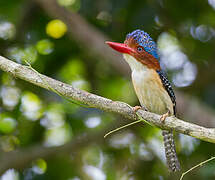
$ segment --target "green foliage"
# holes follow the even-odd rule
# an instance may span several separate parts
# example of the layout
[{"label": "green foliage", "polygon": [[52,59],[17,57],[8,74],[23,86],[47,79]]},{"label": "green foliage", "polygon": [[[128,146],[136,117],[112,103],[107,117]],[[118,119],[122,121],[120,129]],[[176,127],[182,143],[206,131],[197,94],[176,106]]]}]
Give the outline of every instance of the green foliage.
[{"label": "green foliage", "polygon": [[[169,79],[183,92],[196,97],[212,108],[215,108],[214,62],[215,56],[214,50],[215,44],[215,4],[213,0],[203,1],[197,0],[185,1],[177,0],[173,1],[111,0],[57,0],[58,4],[72,13],[77,13],[84,17],[88,23],[115,41],[123,42],[126,34],[138,28],[146,31],[156,40],[161,51],[161,61],[169,75]],[[39,6],[30,1],[24,0],[0,0],[0,54],[25,65],[27,61],[39,72],[84,90],[118,101],[123,101],[133,105],[139,105],[130,80],[119,73],[121,67],[117,70],[100,57],[93,57],[90,51],[73,36],[69,30],[68,23],[63,22],[64,18],[53,17]],[[84,147],[76,146],[74,152],[52,156],[47,159],[40,158],[26,165],[24,169],[19,170],[11,169],[5,172],[1,179],[6,180],[9,176],[16,180],[33,179],[71,180],[86,179],[94,180],[169,179],[179,179],[181,174],[173,175],[169,174],[165,164],[161,133],[159,129],[150,126],[145,123],[139,123],[115,132],[102,141],[96,138]],[[39,144],[50,147],[63,145],[81,134],[92,133],[102,131],[101,137],[108,132],[103,130],[111,125],[111,130],[126,125],[120,123],[121,117],[91,108],[82,107],[34,85],[16,79],[0,71],[0,152],[7,152]],[[214,144],[201,142],[190,137],[180,135],[176,140],[177,149],[183,172],[213,155]],[[214,170],[215,166],[213,161],[187,174],[183,179],[204,179],[211,180],[215,178]],[[88,30],[83,27],[82,31],[87,34]],[[206,123],[206,119],[202,118],[202,123]]]},{"label": "green foliage", "polygon": [[0,117],[0,132],[4,133],[5,134],[11,133],[15,128],[16,127],[16,123],[15,119],[14,119],[7,114],[3,113],[2,113]]},{"label": "green foliage", "polygon": [[52,51],[53,53],[53,49],[54,45],[51,41],[47,39],[43,39],[43,40],[38,41],[36,45],[37,51],[42,55],[47,55],[51,53]]}]

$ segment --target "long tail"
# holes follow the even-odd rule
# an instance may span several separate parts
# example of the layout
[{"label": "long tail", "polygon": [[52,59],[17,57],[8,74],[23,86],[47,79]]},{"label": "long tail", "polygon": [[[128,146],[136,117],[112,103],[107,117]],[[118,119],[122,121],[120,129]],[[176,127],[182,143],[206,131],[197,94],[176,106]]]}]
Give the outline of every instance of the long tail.
[{"label": "long tail", "polygon": [[162,133],[164,141],[165,154],[166,156],[167,163],[169,170],[173,172],[180,171],[180,164],[176,153],[174,140],[172,131],[169,131],[163,130]]}]

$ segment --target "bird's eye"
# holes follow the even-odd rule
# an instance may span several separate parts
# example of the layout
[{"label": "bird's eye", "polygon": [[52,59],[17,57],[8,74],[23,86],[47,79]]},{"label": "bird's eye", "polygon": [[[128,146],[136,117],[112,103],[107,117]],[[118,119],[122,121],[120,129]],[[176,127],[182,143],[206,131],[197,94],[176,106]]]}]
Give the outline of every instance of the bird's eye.
[{"label": "bird's eye", "polygon": [[138,45],[137,50],[138,52],[142,52],[143,51],[143,47],[139,46]]}]

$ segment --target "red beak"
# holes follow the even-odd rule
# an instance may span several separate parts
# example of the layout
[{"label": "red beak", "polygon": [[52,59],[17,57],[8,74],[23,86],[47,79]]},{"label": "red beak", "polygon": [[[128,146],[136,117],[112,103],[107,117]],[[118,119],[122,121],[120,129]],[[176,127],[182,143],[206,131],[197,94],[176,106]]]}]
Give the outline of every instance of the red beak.
[{"label": "red beak", "polygon": [[126,45],[128,44],[121,43],[118,43],[114,42],[106,41],[106,45],[107,44],[112,48],[117,51],[121,53],[123,53],[132,54],[130,53],[134,50]]}]

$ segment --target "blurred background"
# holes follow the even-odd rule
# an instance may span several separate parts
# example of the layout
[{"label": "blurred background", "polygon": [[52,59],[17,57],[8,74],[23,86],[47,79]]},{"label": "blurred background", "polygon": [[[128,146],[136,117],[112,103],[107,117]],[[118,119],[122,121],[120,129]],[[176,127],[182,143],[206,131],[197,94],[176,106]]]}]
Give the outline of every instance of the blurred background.
[{"label": "blurred background", "polygon": [[[118,101],[123,101],[133,106],[139,104],[130,81],[130,70],[120,55],[111,50],[104,42],[108,40],[123,42],[126,34],[136,29],[141,29],[149,33],[158,44],[161,62],[171,81],[176,92],[178,107],[178,116],[184,120],[208,127],[215,127],[215,0],[204,1],[200,0],[183,1],[179,0],[77,0],[0,0],[0,54],[18,63],[24,64],[27,60],[38,72],[72,85],[78,88]],[[166,167],[161,132],[158,128],[143,124],[137,124],[117,132],[104,139],[103,136],[109,131],[130,122],[115,114],[103,112],[97,109],[89,108],[74,104],[53,93],[20,80],[0,71],[0,168],[1,180],[91,180],[131,180],[154,179],[159,180],[179,178],[181,174],[170,175]],[[177,150],[183,172],[214,155],[215,144],[200,141],[191,137],[180,134],[176,136]],[[215,179],[215,160],[189,173],[183,179],[210,180]]]}]

